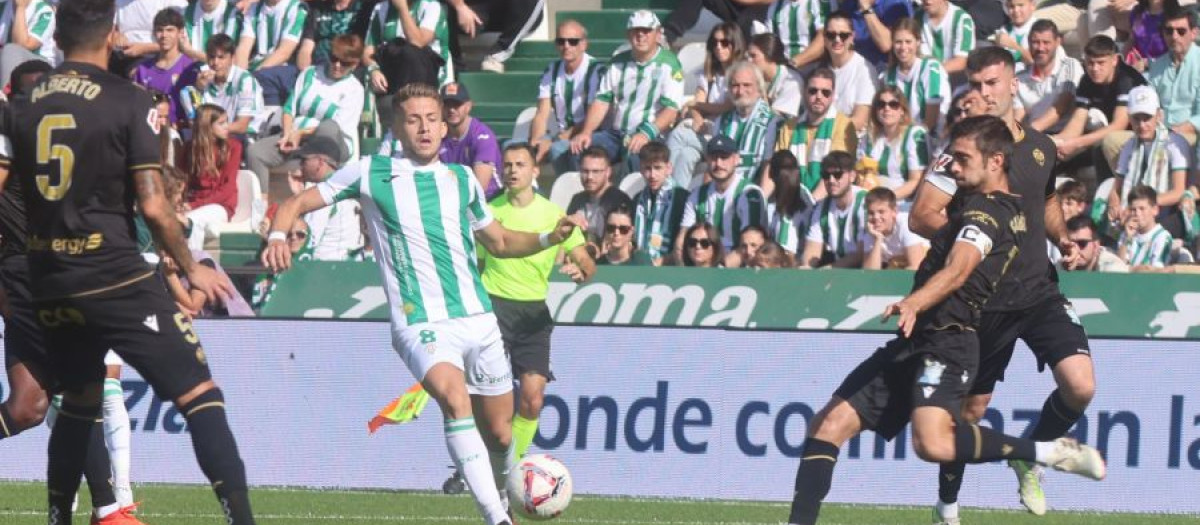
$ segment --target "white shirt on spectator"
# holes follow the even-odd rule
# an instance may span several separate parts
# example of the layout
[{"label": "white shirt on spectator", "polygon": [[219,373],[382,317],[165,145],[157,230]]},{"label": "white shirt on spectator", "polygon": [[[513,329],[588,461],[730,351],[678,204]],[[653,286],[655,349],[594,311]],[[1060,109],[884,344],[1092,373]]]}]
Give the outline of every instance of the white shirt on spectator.
[{"label": "white shirt on spectator", "polygon": [[800,113],[800,108],[802,100],[802,80],[799,73],[786,66],[780,65],[775,77],[768,86],[768,98],[772,109],[788,118],[796,118]]},{"label": "white shirt on spectator", "polygon": [[[1052,63],[1052,71],[1043,77],[1035,75],[1035,68],[1031,67],[1018,74],[1018,86],[1017,101],[1025,110],[1026,119],[1031,120],[1042,115],[1051,108],[1064,92],[1074,100],[1075,91],[1084,72],[1082,64],[1077,60],[1067,55],[1060,46]],[[1061,115],[1058,122],[1046,131],[1056,132],[1061,130],[1069,119],[1069,114]]]},{"label": "white shirt on spectator", "polygon": [[[1189,169],[1191,149],[1183,135],[1161,129],[1156,133],[1155,140],[1143,141],[1136,136],[1132,137],[1123,145],[1119,155],[1118,165],[1115,174],[1123,178],[1123,187],[1119,189],[1120,195],[1124,202],[1133,186],[1144,185],[1151,187],[1160,195],[1170,191],[1173,172]],[[1130,165],[1136,155],[1140,160],[1139,165]]]},{"label": "white shirt on spectator", "polygon": [[[908,226],[908,213],[901,212],[896,215],[896,223],[891,234],[884,238],[881,261],[885,268],[891,259],[906,254],[905,248],[916,246],[929,246],[929,242],[922,237],[912,232]],[[875,237],[868,232],[865,227],[859,235],[859,241],[863,247],[863,253],[869,253],[875,247]]]},{"label": "white shirt on spectator", "polygon": [[834,103],[839,112],[849,116],[853,114],[855,107],[860,105],[869,106],[876,92],[876,80],[878,76],[874,67],[870,64],[856,51],[846,64],[839,68],[829,65],[835,74],[835,98]]},{"label": "white shirt on spectator", "polygon": [[306,214],[304,218],[309,227],[314,259],[324,261],[343,261],[350,260],[352,252],[362,249],[365,243],[362,230],[360,214],[360,203],[356,200],[346,200]]},{"label": "white shirt on spectator", "polygon": [[187,0],[116,0],[116,23],[118,29],[130,43],[153,43],[153,20],[159,11],[169,8],[174,9],[182,13],[187,6]]}]

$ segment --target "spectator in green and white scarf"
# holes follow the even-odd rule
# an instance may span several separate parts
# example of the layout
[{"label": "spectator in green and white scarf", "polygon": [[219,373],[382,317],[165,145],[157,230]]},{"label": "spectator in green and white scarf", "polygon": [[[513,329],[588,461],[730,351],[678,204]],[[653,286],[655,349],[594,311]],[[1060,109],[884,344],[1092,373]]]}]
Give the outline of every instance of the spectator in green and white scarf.
[{"label": "spectator in green and white scarf", "polygon": [[1166,128],[1163,122],[1158,96],[1152,86],[1138,86],[1130,91],[1128,105],[1134,136],[1122,147],[1111,190],[1108,196],[1108,218],[1113,221],[1121,219],[1125,211],[1124,207],[1130,198],[1132,188],[1143,185],[1153,188],[1157,195],[1155,205],[1160,209],[1157,221],[1176,238],[1184,238],[1185,232],[1179,205],[1185,191],[1187,174],[1189,169],[1188,144],[1183,136]]}]

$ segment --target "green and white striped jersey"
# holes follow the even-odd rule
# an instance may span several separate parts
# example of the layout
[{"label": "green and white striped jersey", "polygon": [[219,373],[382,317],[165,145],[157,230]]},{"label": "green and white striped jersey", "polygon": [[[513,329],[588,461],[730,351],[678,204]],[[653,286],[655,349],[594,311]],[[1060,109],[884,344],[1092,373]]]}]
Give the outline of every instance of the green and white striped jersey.
[{"label": "green and white striped jersey", "polygon": [[[454,69],[450,49],[450,33],[446,14],[442,4],[437,0],[410,0],[410,12],[419,27],[434,32],[434,37],[430,44],[430,49],[441,57],[445,63],[438,73],[440,87],[454,81]],[[399,12],[394,9],[390,1],[380,1],[372,12],[365,42],[366,46],[378,46],[388,41],[405,36]]]},{"label": "green and white striped jersey", "polygon": [[[1018,26],[1014,26],[1011,21],[997,30],[997,33],[1008,33],[1021,46],[1028,49],[1028,37],[1033,25],[1037,19],[1031,16],[1024,25]],[[1024,70],[1021,53],[1016,50],[1008,49],[1017,63],[1017,72]]]},{"label": "green and white striped jersey", "polygon": [[802,52],[809,46],[814,36],[823,29],[824,24],[830,13],[838,8],[836,1],[824,0],[777,0],[768,7],[767,21],[771,32],[777,35],[784,46],[785,54],[789,59]]},{"label": "green and white striped jersey", "polygon": [[[772,239],[788,252],[795,255],[802,253],[803,245],[803,240],[807,233],[812,212],[812,206],[803,207],[795,213],[788,215],[778,208],[775,202],[771,201],[768,205],[769,217],[767,230]],[[807,193],[807,190],[802,187],[800,191]]]},{"label": "green and white striped jersey", "polygon": [[343,133],[344,140],[347,144],[347,151],[353,152],[357,151],[354,145],[364,101],[364,88],[353,74],[349,74],[338,80],[331,79],[326,73],[326,65],[308,67],[298,76],[294,87],[283,108],[285,113],[293,116],[296,129],[316,128],[322,120],[329,119],[335,121]]},{"label": "green and white striped jersey", "polygon": [[946,12],[942,18],[940,24],[934,25],[929,19],[928,14],[924,11],[919,11],[918,20],[922,27],[922,41],[920,47],[921,56],[930,57],[942,62],[948,59],[967,55],[975,46],[976,37],[974,21],[968,13],[952,3],[948,3]]},{"label": "green and white striped jersey", "polygon": [[1172,236],[1160,223],[1148,232],[1135,234],[1132,238],[1128,238],[1122,231],[1120,243],[1125,245],[1127,261],[1130,266],[1137,266],[1142,265],[1161,268],[1166,266],[1170,259],[1173,240]]},{"label": "green and white striped jersey", "polygon": [[539,84],[538,99],[549,99],[559,131],[569,129],[585,120],[588,106],[596,97],[607,67],[602,62],[585,53],[581,62],[575,72],[568,74],[564,60],[554,60],[544,71]]},{"label": "green and white striped jersey", "polygon": [[627,136],[642,130],[652,138],[658,138],[658,130],[653,128],[654,119],[661,110],[668,107],[678,109],[682,107],[683,100],[684,80],[681,65],[674,53],[661,46],[654,56],[643,63],[636,62],[630,51],[623,52],[614,57],[602,81],[596,100],[610,104],[610,116],[614,117],[612,127]]},{"label": "green and white striped jersey", "polygon": [[237,8],[236,3],[228,0],[220,0],[213,11],[207,13],[203,10],[201,1],[193,1],[184,9],[185,32],[192,47],[201,52],[205,51],[208,40],[214,35],[223,34],[230,36],[236,43],[240,37],[242,20],[242,14]]},{"label": "green and white striped jersey", "polygon": [[759,99],[748,117],[742,118],[735,108],[723,114],[716,120],[715,133],[727,136],[733,139],[739,148],[740,160],[737,170],[738,175],[745,178],[751,178],[760,166],[768,161],[774,150],[779,119],[765,100]]},{"label": "green and white striped jersey", "polygon": [[[53,37],[55,26],[55,15],[53,7],[47,2],[43,0],[33,0],[25,9],[25,21],[27,29],[31,36],[41,43],[40,47],[34,52],[53,64],[57,63],[56,56],[57,49]],[[6,0],[0,3],[0,42],[7,44],[13,42],[12,31],[15,12],[15,0]]]},{"label": "green and white striped jersey", "polygon": [[197,110],[201,104],[213,104],[224,108],[231,121],[244,117],[251,117],[250,134],[257,134],[264,107],[262,88],[252,74],[232,64],[225,84],[218,85],[214,80],[204,91],[191,86],[184,88],[180,100],[189,119],[194,118]]},{"label": "green and white striped jersey", "polygon": [[754,225],[767,227],[767,203],[762,189],[750,181],[735,174],[724,192],[718,190],[715,182],[706,183],[692,192],[685,206],[680,224],[680,232],[699,222],[704,222],[714,225],[720,234],[724,247],[728,250],[735,245],[741,231],[748,226]]},{"label": "green and white striped jersey", "polygon": [[469,167],[436,161],[420,167],[408,159],[375,155],[365,157],[342,168],[317,186],[327,205],[345,199],[359,199],[381,271],[394,327],[459,318],[490,312],[492,308],[477,268],[475,232],[488,226],[494,219],[485,201],[484,193]]},{"label": "green and white striped jersey", "polygon": [[816,205],[809,220],[809,228],[805,241],[820,243],[833,254],[835,260],[859,251],[858,239],[866,227],[866,213],[865,198],[867,190],[853,185],[850,190],[854,196],[851,205],[845,209],[839,209],[833,196],[824,199]]},{"label": "green and white striped jersey", "polygon": [[249,68],[253,70],[285,40],[299,43],[307,16],[307,8],[301,0],[280,0],[274,5],[268,5],[268,0],[263,0],[254,4],[244,16],[240,38],[251,38],[255,40]]},{"label": "green and white striped jersey", "polygon": [[862,154],[878,161],[880,180],[888,187],[894,189],[903,185],[908,179],[908,173],[912,171],[923,171],[929,164],[930,157],[927,132],[922,125],[910,125],[894,140],[889,140],[881,134],[877,137],[868,136],[861,144],[863,149]]},{"label": "green and white striped jersey", "polygon": [[948,112],[952,98],[948,75],[939,61],[928,57],[919,57],[907,72],[901,70],[898,64],[890,65],[881,76],[882,85],[898,87],[908,100],[913,121],[924,122],[930,105],[938,105],[942,115]]}]

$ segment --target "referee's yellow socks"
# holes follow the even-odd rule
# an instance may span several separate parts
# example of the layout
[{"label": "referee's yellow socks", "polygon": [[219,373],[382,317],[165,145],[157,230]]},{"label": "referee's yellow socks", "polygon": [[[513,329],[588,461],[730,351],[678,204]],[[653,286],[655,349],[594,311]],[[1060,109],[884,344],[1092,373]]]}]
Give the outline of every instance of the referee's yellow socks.
[{"label": "referee's yellow socks", "polygon": [[519,459],[525,456],[532,443],[538,428],[538,419],[527,419],[516,413],[512,423],[512,443],[514,448],[515,458]]}]

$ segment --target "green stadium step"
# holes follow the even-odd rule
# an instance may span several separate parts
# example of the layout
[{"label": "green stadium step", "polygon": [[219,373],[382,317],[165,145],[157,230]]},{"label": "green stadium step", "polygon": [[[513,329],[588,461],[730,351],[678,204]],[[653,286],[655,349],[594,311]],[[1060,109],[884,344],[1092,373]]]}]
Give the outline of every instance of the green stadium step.
[{"label": "green stadium step", "polygon": [[[559,11],[556,15],[556,21],[571,19],[579,20],[587,28],[589,39],[624,39],[626,35],[626,27],[628,20],[634,9],[617,9],[602,11]],[[661,21],[669,15],[670,10],[660,9],[654,11]]]},{"label": "green stadium step", "polygon": [[[476,102],[472,108],[471,115],[487,123],[503,121],[515,121],[523,110],[534,105],[536,101],[536,95],[528,102],[514,103],[506,102],[502,103],[498,102]],[[498,132],[503,132],[503,130],[495,130]]]},{"label": "green stadium step", "polygon": [[257,264],[257,255],[262,243],[262,237],[254,233],[240,233],[229,232],[221,234],[219,238],[220,256],[220,264],[224,267],[233,267]]},{"label": "green stadium step", "polygon": [[507,73],[531,72],[540,74],[543,73],[548,65],[555,57],[512,57],[504,63]]},{"label": "green stadium step", "polygon": [[516,72],[500,74],[488,72],[467,72],[459,75],[459,81],[467,87],[477,108],[482,102],[513,103],[524,103],[532,106],[536,101],[537,90],[541,77],[540,73],[520,73]]},{"label": "green stadium step", "polygon": [[[550,59],[558,58],[558,51],[553,41],[526,41],[520,42],[513,58],[531,58],[542,57]],[[589,46],[588,53],[596,57],[606,59],[611,56],[616,49],[626,43],[623,32],[620,36],[615,38],[600,39],[589,36]]]},{"label": "green stadium step", "polygon": [[[606,10],[619,9],[638,9],[671,10],[675,8],[679,0],[602,0],[602,9]],[[661,21],[665,23],[665,16],[659,14]]]}]

